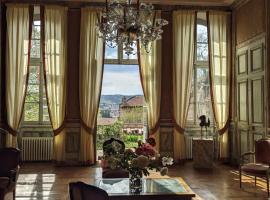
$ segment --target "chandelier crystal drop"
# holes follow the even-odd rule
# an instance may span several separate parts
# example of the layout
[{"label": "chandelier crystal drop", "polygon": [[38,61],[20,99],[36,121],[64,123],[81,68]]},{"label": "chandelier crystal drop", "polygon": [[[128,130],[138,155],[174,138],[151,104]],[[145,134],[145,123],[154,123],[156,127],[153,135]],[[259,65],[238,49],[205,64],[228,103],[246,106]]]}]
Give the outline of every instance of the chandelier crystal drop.
[{"label": "chandelier crystal drop", "polygon": [[120,45],[123,45],[123,49],[126,55],[135,55],[137,47],[138,39],[145,49],[148,54],[151,48],[151,44],[153,41],[161,39],[161,34],[163,33],[162,26],[167,25],[168,21],[156,17],[156,12],[152,4],[141,3],[137,0],[137,4],[132,4],[132,0],[128,0],[124,2],[120,0],[111,0],[108,4],[108,0],[106,0],[106,10],[102,13],[102,17],[101,21],[97,25],[99,32],[99,37],[103,38],[106,42],[106,45],[113,48]]}]

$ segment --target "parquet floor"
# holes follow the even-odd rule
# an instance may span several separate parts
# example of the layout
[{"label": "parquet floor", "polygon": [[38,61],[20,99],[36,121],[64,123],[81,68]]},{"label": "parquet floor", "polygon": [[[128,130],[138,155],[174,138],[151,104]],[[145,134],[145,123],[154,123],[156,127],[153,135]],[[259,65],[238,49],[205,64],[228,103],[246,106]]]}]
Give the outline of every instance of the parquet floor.
[{"label": "parquet floor", "polygon": [[[253,179],[246,177],[243,178],[244,184],[243,183],[244,189],[239,189],[239,181],[237,169],[224,165],[216,164],[214,169],[212,171],[204,170],[195,170],[192,166],[192,162],[189,162],[184,165],[178,166],[173,166],[169,171],[169,176],[174,177],[181,176],[197,195],[196,200],[202,199],[205,200],[268,200],[266,192],[266,185],[264,181],[257,181],[257,187],[255,188]],[[16,196],[16,200],[41,200],[45,199],[58,200],[68,200],[68,182],[79,181],[79,180],[87,183],[91,183],[96,178],[101,176],[101,169],[98,167],[54,167],[53,164],[47,163],[29,163],[21,166],[20,174],[18,179]],[[6,199],[11,200],[11,195],[9,194]]]}]

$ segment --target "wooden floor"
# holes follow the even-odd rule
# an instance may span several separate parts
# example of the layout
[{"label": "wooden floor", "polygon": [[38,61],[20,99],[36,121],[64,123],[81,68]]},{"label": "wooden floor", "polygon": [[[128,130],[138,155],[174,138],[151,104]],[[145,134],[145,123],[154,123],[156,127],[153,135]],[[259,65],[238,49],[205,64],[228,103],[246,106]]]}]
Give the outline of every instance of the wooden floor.
[{"label": "wooden floor", "polygon": [[[169,176],[174,177],[182,177],[197,195],[196,200],[200,199],[209,200],[267,200],[266,185],[264,181],[257,181],[257,187],[255,188],[253,179],[244,176],[244,189],[239,189],[239,181],[237,169],[228,166],[216,164],[216,165],[213,171],[202,170],[204,171],[193,170],[192,162],[189,162],[181,166],[173,166],[169,171]],[[37,200],[45,199],[58,200],[68,200],[68,183],[74,181],[82,181],[90,184],[94,179],[101,176],[101,169],[98,167],[54,167],[53,164],[45,163],[36,163],[32,164],[28,163],[21,166],[20,174],[18,179],[16,196],[16,200]],[[10,200],[12,195],[8,194],[6,199]]]}]

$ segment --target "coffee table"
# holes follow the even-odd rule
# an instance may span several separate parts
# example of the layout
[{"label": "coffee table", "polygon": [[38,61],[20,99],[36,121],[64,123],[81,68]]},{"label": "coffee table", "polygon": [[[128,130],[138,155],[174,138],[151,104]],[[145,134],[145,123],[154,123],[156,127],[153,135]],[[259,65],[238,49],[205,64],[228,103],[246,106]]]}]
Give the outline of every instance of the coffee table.
[{"label": "coffee table", "polygon": [[192,200],[192,198],[196,196],[182,178],[176,177],[178,178],[143,178],[142,183],[143,181],[142,188],[142,192],[138,194],[130,193],[129,188],[129,178],[120,178],[106,179],[103,178],[94,180],[94,185],[106,191],[112,200],[152,200]]}]

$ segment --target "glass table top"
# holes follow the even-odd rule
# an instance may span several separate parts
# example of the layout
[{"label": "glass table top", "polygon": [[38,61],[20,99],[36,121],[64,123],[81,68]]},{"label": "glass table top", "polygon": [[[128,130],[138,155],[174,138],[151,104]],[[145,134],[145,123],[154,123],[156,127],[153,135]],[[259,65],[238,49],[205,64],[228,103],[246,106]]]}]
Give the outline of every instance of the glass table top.
[{"label": "glass table top", "polygon": [[[157,194],[155,195],[164,194],[193,194],[179,179],[175,178],[144,178],[146,179],[142,179],[143,184],[142,185],[142,191],[139,195],[150,195]],[[104,190],[110,195],[112,196],[117,195],[128,195],[132,193],[130,193],[129,184],[129,179],[127,178],[125,179],[98,179],[95,181],[95,185],[100,188]]]}]

